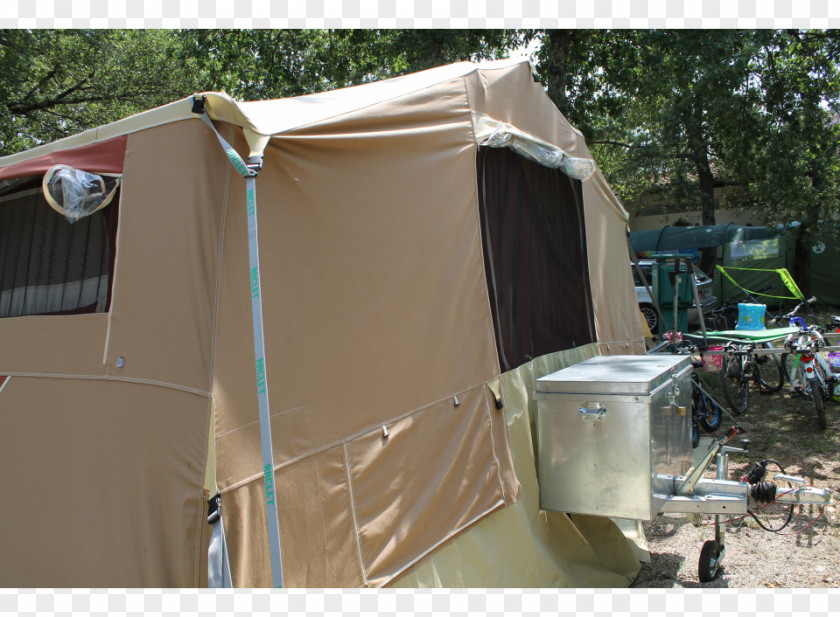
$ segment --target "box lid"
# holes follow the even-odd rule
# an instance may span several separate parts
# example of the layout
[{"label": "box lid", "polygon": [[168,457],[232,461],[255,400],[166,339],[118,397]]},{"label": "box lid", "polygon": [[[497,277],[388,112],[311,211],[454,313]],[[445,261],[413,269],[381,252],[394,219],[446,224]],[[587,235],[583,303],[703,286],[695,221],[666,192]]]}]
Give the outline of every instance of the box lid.
[{"label": "box lid", "polygon": [[538,379],[536,383],[536,391],[544,393],[572,393],[638,395],[647,395],[675,375],[690,367],[690,355],[652,354],[650,355],[627,355],[597,356],[572,366],[560,370]]}]

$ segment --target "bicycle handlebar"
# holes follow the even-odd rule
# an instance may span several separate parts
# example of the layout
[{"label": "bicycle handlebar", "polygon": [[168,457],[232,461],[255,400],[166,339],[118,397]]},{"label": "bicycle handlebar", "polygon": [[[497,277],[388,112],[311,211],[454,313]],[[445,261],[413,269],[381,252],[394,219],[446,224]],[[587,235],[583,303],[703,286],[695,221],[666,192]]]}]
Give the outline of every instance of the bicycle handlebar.
[{"label": "bicycle handlebar", "polygon": [[793,310],[785,314],[775,316],[769,321],[769,325],[775,325],[779,320],[788,319],[791,325],[795,325],[793,320],[797,320],[802,324],[801,327],[804,328],[806,327],[804,320],[800,317],[796,316],[797,312],[802,308],[808,305],[815,303],[817,300],[816,296],[811,296],[813,297],[801,301]]}]

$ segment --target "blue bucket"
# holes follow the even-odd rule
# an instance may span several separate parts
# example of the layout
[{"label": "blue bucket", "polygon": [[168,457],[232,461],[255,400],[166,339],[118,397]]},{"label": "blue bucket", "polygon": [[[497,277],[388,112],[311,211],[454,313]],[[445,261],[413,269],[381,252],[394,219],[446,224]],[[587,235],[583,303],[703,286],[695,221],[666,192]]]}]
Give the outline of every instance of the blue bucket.
[{"label": "blue bucket", "polygon": [[762,304],[738,303],[738,320],[735,329],[752,330],[765,330],[764,317],[766,310],[766,305]]}]

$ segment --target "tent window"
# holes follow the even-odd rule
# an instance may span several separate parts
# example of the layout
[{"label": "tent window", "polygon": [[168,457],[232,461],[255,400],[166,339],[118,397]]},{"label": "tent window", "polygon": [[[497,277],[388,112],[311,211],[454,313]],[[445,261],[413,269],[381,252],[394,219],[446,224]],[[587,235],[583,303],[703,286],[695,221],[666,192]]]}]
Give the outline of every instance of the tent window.
[{"label": "tent window", "polygon": [[[8,317],[106,312],[109,307],[115,249],[117,209],[114,205],[80,216],[68,216],[69,210],[62,214],[48,204],[42,185],[43,175],[0,183],[0,318]],[[119,187],[114,187],[112,196],[118,201]]]},{"label": "tent window", "polygon": [[580,346],[594,341],[594,326],[585,238],[581,182],[570,178],[559,170],[547,168],[503,148],[479,148],[477,159],[485,266],[490,293],[499,360],[503,371],[508,371],[544,354]]}]

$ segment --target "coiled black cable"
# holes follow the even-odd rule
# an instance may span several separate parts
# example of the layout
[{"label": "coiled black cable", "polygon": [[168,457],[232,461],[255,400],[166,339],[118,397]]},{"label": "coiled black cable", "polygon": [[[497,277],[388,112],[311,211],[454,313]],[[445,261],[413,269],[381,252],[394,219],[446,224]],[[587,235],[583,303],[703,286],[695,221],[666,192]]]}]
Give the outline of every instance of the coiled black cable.
[{"label": "coiled black cable", "polygon": [[[770,505],[775,501],[777,493],[777,487],[774,483],[763,481],[766,471],[766,466],[771,463],[777,466],[782,474],[786,474],[785,470],[779,462],[772,459],[766,459],[756,464],[744,479],[748,481],[751,486],[750,491],[750,497],[758,504]],[[758,518],[755,511],[748,508],[748,512],[761,528],[767,531],[778,532],[787,527],[793,517],[794,504],[790,504],[787,516],[784,522],[778,527],[774,529],[767,526]]]}]

